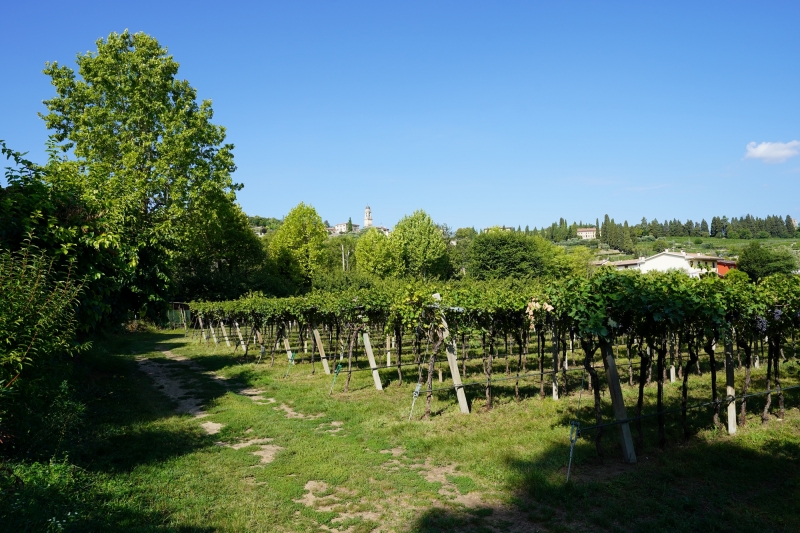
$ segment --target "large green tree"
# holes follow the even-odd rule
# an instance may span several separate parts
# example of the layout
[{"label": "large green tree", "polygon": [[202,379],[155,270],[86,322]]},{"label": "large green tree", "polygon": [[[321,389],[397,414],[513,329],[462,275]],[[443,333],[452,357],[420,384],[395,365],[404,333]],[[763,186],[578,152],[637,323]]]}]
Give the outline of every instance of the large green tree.
[{"label": "large green tree", "polygon": [[538,236],[529,237],[521,233],[497,229],[484,232],[473,238],[469,251],[468,275],[477,279],[492,279],[510,277],[523,278],[528,277],[559,276],[573,270],[566,254],[557,246]]},{"label": "large green tree", "polygon": [[355,252],[358,269],[363,272],[383,276],[393,276],[402,272],[403,266],[400,248],[396,239],[385,235],[380,231],[374,228],[370,228],[360,236],[356,244]]},{"label": "large green tree", "polygon": [[797,262],[794,256],[789,251],[779,250],[771,250],[765,247],[760,242],[753,241],[744,248],[741,253],[738,260],[737,267],[748,275],[751,280],[755,282],[765,278],[770,275],[780,273],[785,274],[789,274],[797,268]]},{"label": "large green tree", "polygon": [[78,72],[54,62],[47,64],[44,73],[50,77],[57,95],[44,102],[49,112],[42,116],[54,140],[64,153],[77,163],[73,173],[51,172],[53,179],[72,179],[81,181],[83,191],[101,203],[109,224],[119,235],[119,249],[129,269],[117,304],[155,316],[162,308],[171,291],[172,260],[191,231],[189,224],[205,196],[230,193],[238,188],[230,177],[234,170],[232,145],[225,143],[225,129],[212,123],[211,101],[198,102],[195,89],[185,80],[178,79],[178,64],[154,38],[142,33],[131,34],[127,32],[96,41],[97,50],[77,55]]},{"label": "large green tree", "polygon": [[292,269],[296,267],[305,282],[309,283],[314,274],[321,269],[324,259],[324,245],[327,238],[327,232],[322,220],[315,209],[311,206],[301,202],[287,214],[280,228],[276,231],[269,244],[269,252],[272,259],[278,262],[282,269]]},{"label": "large green tree", "polygon": [[425,211],[419,210],[410,215],[403,217],[395,227],[391,237],[396,241],[401,253],[405,274],[417,277],[442,277],[447,275],[448,267],[448,260],[446,243],[442,231]]},{"label": "large green tree", "polygon": [[237,298],[252,290],[264,290],[275,292],[259,285],[263,269],[267,267],[267,253],[256,234],[252,231],[245,214],[227,195],[211,194],[201,198],[189,221],[190,230],[176,257],[173,279],[176,297],[184,301],[200,299],[220,300]]}]

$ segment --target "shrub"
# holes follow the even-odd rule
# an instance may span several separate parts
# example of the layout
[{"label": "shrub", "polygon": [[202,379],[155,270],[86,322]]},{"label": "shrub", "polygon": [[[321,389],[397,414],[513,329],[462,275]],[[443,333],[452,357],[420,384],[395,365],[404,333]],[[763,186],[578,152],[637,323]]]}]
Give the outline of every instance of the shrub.
[{"label": "shrub", "polygon": [[17,253],[6,252],[0,253],[0,400],[9,393],[12,386],[17,382],[25,367],[42,358],[65,354],[69,355],[77,352],[81,347],[74,342],[76,323],[75,315],[78,295],[83,286],[71,278],[71,270],[61,273],[53,270],[53,261],[29,244]]},{"label": "shrub", "polygon": [[653,245],[653,249],[655,253],[659,253],[664,251],[668,249],[668,245],[666,241],[662,239],[660,239],[655,241]]},{"label": "shrub", "polygon": [[696,245],[700,245],[704,242],[703,241],[702,239],[698,237],[699,238],[694,238],[692,242]]}]

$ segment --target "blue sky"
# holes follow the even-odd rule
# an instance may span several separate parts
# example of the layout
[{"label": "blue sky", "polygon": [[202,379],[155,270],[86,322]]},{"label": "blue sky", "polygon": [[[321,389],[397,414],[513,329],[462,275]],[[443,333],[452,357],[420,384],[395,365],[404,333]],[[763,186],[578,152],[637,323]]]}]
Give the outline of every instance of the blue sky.
[{"label": "blue sky", "polygon": [[0,139],[42,161],[47,132],[37,114],[54,91],[41,71],[46,60],[72,64],[77,53],[92,50],[96,39],[126,29],[153,34],[181,64],[180,74],[214,104],[215,122],[225,126],[235,149],[240,202],[247,213],[280,217],[300,201],[312,204],[330,223],[360,218],[369,203],[376,224],[390,225],[419,208],[451,226],[546,225],[559,218],[593,220],[607,213],[617,219],[670,218],[781,214],[800,214],[800,2],[305,2],[15,2],[4,6],[0,23]]}]

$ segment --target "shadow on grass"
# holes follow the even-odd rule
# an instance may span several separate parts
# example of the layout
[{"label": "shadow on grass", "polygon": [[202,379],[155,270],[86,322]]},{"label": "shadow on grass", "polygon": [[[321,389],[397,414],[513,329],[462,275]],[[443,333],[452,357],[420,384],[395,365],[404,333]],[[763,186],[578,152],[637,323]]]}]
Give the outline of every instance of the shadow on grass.
[{"label": "shadow on grass", "polygon": [[572,480],[567,484],[565,478],[569,449],[567,444],[551,447],[533,460],[510,454],[505,458],[507,484],[501,488],[506,504],[472,509],[431,509],[419,516],[412,530],[423,532],[462,531],[629,531],[647,533],[670,530],[682,532],[703,531],[800,531],[800,514],[792,512],[792,504],[800,495],[800,441],[795,436],[791,438],[772,436],[759,446],[746,439],[741,440],[725,438],[711,442],[694,441],[684,446],[673,445],[664,450],[643,449],[637,465],[623,465],[619,459],[621,454],[616,442],[605,443],[607,460],[601,464],[597,459],[592,445],[583,443],[577,448]]}]

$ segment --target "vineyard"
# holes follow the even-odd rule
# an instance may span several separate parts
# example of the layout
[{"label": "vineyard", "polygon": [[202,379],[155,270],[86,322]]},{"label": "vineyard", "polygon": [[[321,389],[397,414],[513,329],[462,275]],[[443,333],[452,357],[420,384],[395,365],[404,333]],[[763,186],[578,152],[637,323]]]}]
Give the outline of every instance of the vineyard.
[{"label": "vineyard", "polygon": [[[286,298],[249,297],[229,302],[192,302],[189,312],[178,315],[195,339],[211,347],[223,343],[264,364],[287,364],[286,377],[298,363],[308,364],[311,373],[333,374],[329,394],[339,390],[347,394],[354,372],[371,372],[378,392],[390,383],[416,382],[417,386],[408,408],[411,419],[417,395],[425,394],[424,418],[430,418],[432,396],[454,397],[463,414],[472,409],[466,389],[482,388],[482,409],[491,409],[496,395],[508,395],[519,401],[522,390],[557,399],[569,393],[593,395],[592,425],[581,428],[578,410],[571,424],[573,442],[583,434],[593,434],[598,452],[605,427],[619,426],[624,461],[637,462],[630,425],[634,425],[639,446],[644,438],[643,419],[657,418],[659,446],[666,445],[665,417],[679,415],[685,436],[693,434],[686,414],[693,409],[710,408],[713,424],[721,427],[723,410],[729,434],[746,421],[747,399],[757,395],[767,396],[762,418],[784,418],[784,392],[796,388],[790,372],[782,372],[782,366],[796,359],[795,334],[800,324],[800,280],[795,276],[771,276],[756,286],[737,273],[722,279],[714,275],[695,280],[677,272],[642,274],[601,270],[590,279],[576,278],[535,283],[513,281],[433,283],[388,283],[340,292],[314,292],[306,296]],[[689,375],[706,369],[711,375],[711,398],[698,397],[689,391]],[[664,400],[664,383],[681,381],[680,408],[667,409]],[[633,416],[628,416],[621,389],[623,382],[639,389]],[[766,364],[766,389],[756,391],[751,388],[751,370]],[[644,390],[653,381],[657,387],[655,412],[644,412]],[[615,419],[603,419],[602,397],[608,389]],[[736,371],[745,375],[736,391]],[[724,390],[717,374],[724,369]]]}]

